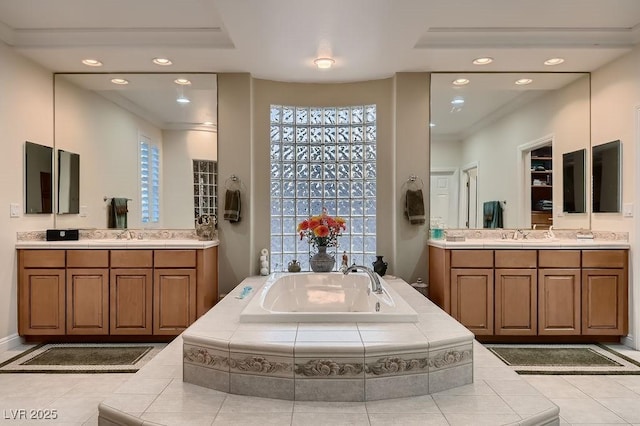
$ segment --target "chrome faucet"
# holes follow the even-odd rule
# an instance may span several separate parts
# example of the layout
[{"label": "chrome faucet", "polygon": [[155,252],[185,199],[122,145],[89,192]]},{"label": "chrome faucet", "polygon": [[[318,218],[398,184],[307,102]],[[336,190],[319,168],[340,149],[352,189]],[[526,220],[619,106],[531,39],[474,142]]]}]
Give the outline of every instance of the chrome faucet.
[{"label": "chrome faucet", "polygon": [[522,239],[526,239],[529,234],[529,233],[524,232],[522,229],[518,229],[514,230],[513,238],[514,240],[518,240],[520,235],[521,237],[522,235]]},{"label": "chrome faucet", "polygon": [[553,225],[550,225],[546,234],[546,237],[550,239],[556,238],[555,237],[555,235],[553,231]]},{"label": "chrome faucet", "polygon": [[344,274],[346,275],[350,272],[357,271],[360,269],[362,270],[369,276],[373,292],[378,294],[382,294],[383,292],[381,284],[378,275],[368,267],[356,265],[355,264],[345,269]]}]

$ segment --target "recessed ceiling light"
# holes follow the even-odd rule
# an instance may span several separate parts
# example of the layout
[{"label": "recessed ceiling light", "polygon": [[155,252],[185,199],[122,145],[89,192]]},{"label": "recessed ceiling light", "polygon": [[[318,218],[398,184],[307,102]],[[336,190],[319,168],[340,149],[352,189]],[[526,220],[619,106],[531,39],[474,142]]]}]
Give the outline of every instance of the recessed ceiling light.
[{"label": "recessed ceiling light", "polygon": [[179,103],[185,104],[190,103],[190,100],[184,96],[180,96],[175,100]]},{"label": "recessed ceiling light", "polygon": [[177,78],[179,79],[175,79],[174,82],[179,85],[190,85],[191,83],[191,81],[187,79],[183,78]]},{"label": "recessed ceiling light", "polygon": [[489,64],[493,62],[493,58],[489,57],[481,57],[473,60],[473,64],[478,65],[484,65]]},{"label": "recessed ceiling light", "polygon": [[430,127],[434,127],[437,125],[434,123],[430,123]]},{"label": "recessed ceiling light", "polygon": [[470,83],[470,80],[465,78],[459,78],[452,81],[452,84],[456,86],[461,86],[466,85]]},{"label": "recessed ceiling light", "polygon": [[451,104],[455,106],[459,106],[464,104],[465,102],[463,98],[461,97],[455,97],[455,98],[451,100]]},{"label": "recessed ceiling light", "polygon": [[170,59],[166,58],[154,58],[153,61],[154,64],[162,66],[167,66],[172,65],[172,61]]},{"label": "recessed ceiling light", "polygon": [[523,78],[515,81],[515,84],[518,85],[527,85],[533,82],[533,80],[528,78]]},{"label": "recessed ceiling light", "polygon": [[82,62],[85,65],[94,67],[98,67],[103,65],[104,64],[100,61],[95,59],[83,59]]},{"label": "recessed ceiling light", "polygon": [[129,81],[125,79],[119,78],[113,78],[112,80],[111,78],[111,82],[118,85],[125,85],[129,84]]},{"label": "recessed ceiling light", "polygon": [[327,69],[332,67],[335,62],[335,60],[331,58],[323,57],[322,58],[318,58],[313,61],[317,68],[322,69]]},{"label": "recessed ceiling light", "polygon": [[563,58],[559,58],[551,58],[545,61],[544,60],[544,65],[552,66],[554,65],[558,65],[564,62],[565,61]]},{"label": "recessed ceiling light", "polygon": [[206,122],[201,123],[206,126],[213,126],[214,124],[214,123],[210,121],[206,121]]}]

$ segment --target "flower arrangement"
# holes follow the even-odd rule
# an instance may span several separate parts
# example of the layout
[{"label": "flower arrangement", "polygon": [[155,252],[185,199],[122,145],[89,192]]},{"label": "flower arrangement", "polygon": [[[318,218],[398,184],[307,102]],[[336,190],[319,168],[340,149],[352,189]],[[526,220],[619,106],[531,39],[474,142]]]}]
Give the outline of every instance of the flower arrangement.
[{"label": "flower arrangement", "polygon": [[300,235],[301,240],[305,235],[308,239],[310,244],[312,244],[316,247],[320,246],[337,247],[337,237],[341,235],[343,230],[346,230],[345,220],[340,217],[331,217],[324,208],[322,214],[311,217],[299,223],[297,229]]}]

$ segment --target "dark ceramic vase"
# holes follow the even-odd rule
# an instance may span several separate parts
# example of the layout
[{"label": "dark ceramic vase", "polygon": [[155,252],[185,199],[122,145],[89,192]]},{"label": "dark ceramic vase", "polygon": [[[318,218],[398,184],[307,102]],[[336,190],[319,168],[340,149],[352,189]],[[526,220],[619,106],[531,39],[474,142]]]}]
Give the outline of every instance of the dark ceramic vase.
[{"label": "dark ceramic vase", "polygon": [[317,246],[318,252],[310,258],[310,265],[313,272],[330,272],[333,270],[335,263],[335,258],[326,252],[327,246]]},{"label": "dark ceramic vase", "polygon": [[383,256],[376,256],[376,261],[372,263],[373,268],[376,273],[380,276],[384,276],[386,274],[388,263],[383,261]]}]

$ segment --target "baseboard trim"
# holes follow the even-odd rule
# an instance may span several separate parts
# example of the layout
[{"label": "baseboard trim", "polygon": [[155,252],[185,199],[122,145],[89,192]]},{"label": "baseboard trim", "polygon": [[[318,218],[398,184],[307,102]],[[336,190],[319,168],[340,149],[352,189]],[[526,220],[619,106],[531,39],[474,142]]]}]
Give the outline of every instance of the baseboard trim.
[{"label": "baseboard trim", "polygon": [[635,340],[632,335],[628,335],[626,336],[621,338],[621,343],[624,345],[637,350],[640,349],[635,346]]},{"label": "baseboard trim", "polygon": [[10,335],[0,339],[0,353],[6,351],[15,347],[21,344],[23,342],[18,334],[13,334],[11,335]]}]

